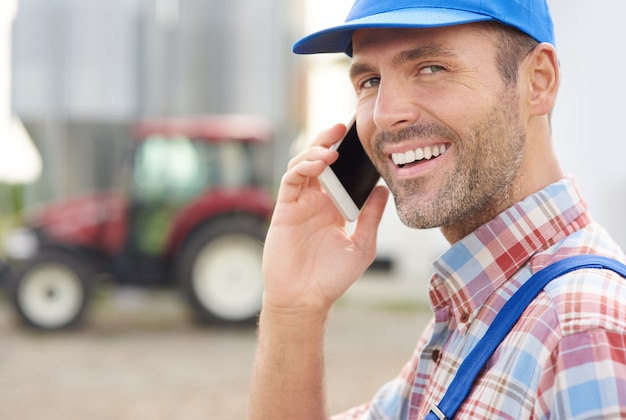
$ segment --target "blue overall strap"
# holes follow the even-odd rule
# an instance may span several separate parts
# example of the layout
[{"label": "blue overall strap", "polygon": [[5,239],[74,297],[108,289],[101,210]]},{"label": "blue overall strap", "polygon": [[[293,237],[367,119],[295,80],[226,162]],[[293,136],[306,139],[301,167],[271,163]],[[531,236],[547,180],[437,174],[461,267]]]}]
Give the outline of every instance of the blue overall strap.
[{"label": "blue overall strap", "polygon": [[562,275],[581,268],[609,269],[626,278],[626,266],[620,262],[603,256],[585,254],[570,257],[552,264],[536,273],[509,299],[496,316],[483,337],[463,361],[442,399],[438,405],[433,404],[425,420],[436,420],[453,419],[458,409],[469,394],[475,379],[489,358],[515,324],[525,309],[550,281]]}]

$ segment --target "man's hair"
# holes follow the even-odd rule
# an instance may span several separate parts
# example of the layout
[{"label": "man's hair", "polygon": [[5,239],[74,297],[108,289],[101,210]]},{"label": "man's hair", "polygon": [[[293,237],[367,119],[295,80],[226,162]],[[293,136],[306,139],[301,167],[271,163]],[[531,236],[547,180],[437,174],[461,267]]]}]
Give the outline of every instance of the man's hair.
[{"label": "man's hair", "polygon": [[528,35],[512,27],[493,21],[479,24],[495,36],[496,44],[498,51],[496,59],[500,74],[507,85],[514,86],[517,82],[517,76],[519,67],[524,58],[538,45],[537,41]]}]

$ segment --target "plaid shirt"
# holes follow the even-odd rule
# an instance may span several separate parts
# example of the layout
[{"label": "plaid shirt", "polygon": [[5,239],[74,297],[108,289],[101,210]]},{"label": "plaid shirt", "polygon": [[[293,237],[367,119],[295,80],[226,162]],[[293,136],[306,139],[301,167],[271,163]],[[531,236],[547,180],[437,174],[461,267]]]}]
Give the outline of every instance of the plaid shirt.
[{"label": "plaid shirt", "polygon": [[[440,401],[460,364],[483,335],[495,316],[512,294],[534,273],[555,261],[580,253],[601,254],[625,261],[624,254],[601,227],[591,220],[573,179],[564,179],[525,199],[454,245],[433,264],[435,272],[428,286],[434,317],[419,341],[412,357],[396,379],[383,386],[371,402],[334,417],[340,419],[424,419],[432,404]],[[457,414],[457,419],[626,419],[626,281],[609,270],[585,269],[573,272],[552,281],[528,307],[518,322],[487,363]]]}]

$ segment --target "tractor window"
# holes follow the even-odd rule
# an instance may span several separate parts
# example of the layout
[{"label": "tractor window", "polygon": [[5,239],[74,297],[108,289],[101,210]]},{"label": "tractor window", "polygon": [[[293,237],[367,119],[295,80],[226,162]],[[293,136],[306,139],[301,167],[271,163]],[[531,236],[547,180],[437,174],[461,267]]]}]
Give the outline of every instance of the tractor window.
[{"label": "tractor window", "polygon": [[160,255],[164,249],[169,227],[179,208],[202,192],[208,177],[208,169],[204,165],[196,144],[185,137],[168,138],[154,135],[144,140],[136,150],[133,183],[133,195],[131,215],[132,220],[131,225],[130,240],[133,247],[146,255]]},{"label": "tractor window", "polygon": [[267,167],[267,162],[266,155],[260,155],[258,146],[249,143],[232,141],[209,143],[205,141],[197,141],[196,146],[201,156],[201,164],[207,171],[207,181],[204,187],[235,188],[249,186],[257,186],[261,184],[262,175],[258,170],[259,165],[255,160],[264,159],[263,164]]},{"label": "tractor window", "polygon": [[239,187],[249,185],[251,182],[249,159],[245,144],[232,142],[224,142],[226,143],[211,144],[205,143],[205,147],[212,149],[212,153],[207,154],[213,160],[209,166],[213,169],[216,176],[213,180],[215,184],[225,188]]},{"label": "tractor window", "polygon": [[144,141],[137,151],[135,160],[134,181],[134,191],[138,199],[146,201],[163,201],[184,202],[196,196],[203,190],[207,176],[207,168],[202,165],[201,158],[195,144],[190,140],[183,137],[167,138],[159,136],[152,136]]},{"label": "tractor window", "polygon": [[154,135],[143,141],[137,151],[135,157],[134,180],[133,188],[135,199],[144,202],[166,202],[184,203],[199,195],[205,190],[213,188],[235,188],[261,184],[264,177],[258,167],[267,165],[266,155],[259,153],[257,146],[246,142],[227,141],[211,143],[201,140],[194,140],[183,137],[168,138],[163,136]]}]

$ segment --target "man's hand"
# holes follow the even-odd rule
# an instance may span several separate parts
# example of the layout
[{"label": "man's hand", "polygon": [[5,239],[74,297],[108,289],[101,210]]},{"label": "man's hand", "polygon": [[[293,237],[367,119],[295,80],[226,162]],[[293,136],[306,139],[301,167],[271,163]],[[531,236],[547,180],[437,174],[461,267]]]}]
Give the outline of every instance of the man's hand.
[{"label": "man's hand", "polygon": [[281,183],[276,206],[266,241],[263,260],[264,298],[259,324],[259,341],[250,391],[249,420],[265,419],[278,420],[282,419],[317,420],[326,418],[324,379],[324,326],[331,306],[363,272],[375,257],[376,245],[376,233],[388,196],[388,189],[378,186],[360,215],[355,232],[351,235],[345,231],[346,222],[322,188],[317,179],[327,165],[337,160],[337,152],[327,149],[331,144],[339,140],[347,128],[343,125],[338,125],[320,134],[313,146],[301,153],[291,161]]},{"label": "man's hand", "polygon": [[317,178],[327,166],[337,159],[337,152],[327,149],[330,145],[339,140],[346,130],[345,125],[339,124],[319,135],[312,147],[307,149],[291,160],[282,180],[272,221],[266,240],[263,264],[263,273],[265,284],[264,308],[271,311],[327,311],[330,307],[364,271],[374,259],[376,250],[376,233],[388,196],[386,187],[378,186],[360,216],[354,233],[350,235],[346,230],[346,222],[320,184]]}]

